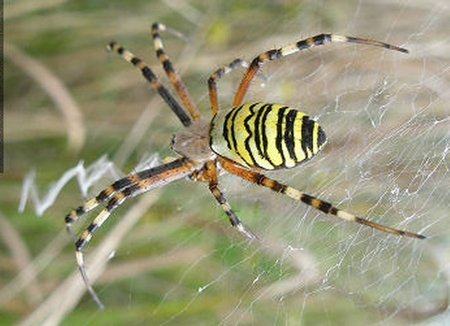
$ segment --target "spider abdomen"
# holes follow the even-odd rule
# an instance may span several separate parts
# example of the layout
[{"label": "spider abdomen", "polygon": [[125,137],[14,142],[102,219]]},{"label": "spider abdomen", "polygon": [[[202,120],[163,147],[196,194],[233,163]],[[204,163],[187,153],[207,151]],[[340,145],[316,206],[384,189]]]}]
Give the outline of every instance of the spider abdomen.
[{"label": "spider abdomen", "polygon": [[231,109],[219,111],[212,120],[210,131],[210,147],[217,154],[250,168],[258,168],[266,170],[285,168],[291,168],[310,158],[319,152],[326,142],[326,135],[318,124],[304,113],[288,106],[264,103],[247,103]]}]

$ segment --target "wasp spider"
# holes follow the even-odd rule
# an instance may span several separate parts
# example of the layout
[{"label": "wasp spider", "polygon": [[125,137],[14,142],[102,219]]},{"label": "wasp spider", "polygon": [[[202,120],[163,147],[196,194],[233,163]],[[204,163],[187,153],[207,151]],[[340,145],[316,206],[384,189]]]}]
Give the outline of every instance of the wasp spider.
[{"label": "wasp spider", "polygon": [[[102,306],[90,283],[84,267],[82,250],[90,240],[96,230],[105,222],[112,212],[128,198],[167,184],[184,177],[207,183],[210,191],[225,212],[232,226],[248,238],[254,239],[255,235],[243,225],[225,198],[219,187],[218,176],[221,171],[226,171],[260,186],[266,187],[275,192],[284,194],[328,214],[334,215],[342,219],[363,224],[382,231],[404,236],[423,239],[423,235],[396,229],[373,222],[341,210],[326,202],[265,176],[261,172],[279,169],[292,168],[316,155],[326,143],[325,133],[318,124],[304,113],[288,106],[268,103],[243,103],[243,99],[254,76],[266,61],[279,59],[297,52],[330,42],[347,42],[371,45],[401,52],[408,53],[406,49],[381,42],[333,34],[322,34],[302,40],[287,46],[264,52],[257,56],[248,64],[238,58],[214,72],[208,80],[209,95],[213,117],[211,121],[204,119],[193,102],[179,76],[164,50],[162,41],[159,33],[164,30],[182,37],[178,32],[168,28],[162,24],[154,23],[151,31],[156,54],[170,80],[186,109],[182,108],[168,90],[150,68],[140,59],[113,41],[107,46],[108,50],[116,52],[139,69],[152,87],[163,99],[184,125],[185,129],[175,134],[172,140],[172,149],[181,156],[168,163],[133,174],[115,182],[103,190],[95,197],[70,212],[65,219],[68,231],[72,233],[72,225],[79,217],[105,202],[105,206],[75,242],[77,264],[89,292],[98,305]],[[247,68],[235,95],[232,108],[220,109],[217,92],[217,82],[224,75],[241,66]]]}]

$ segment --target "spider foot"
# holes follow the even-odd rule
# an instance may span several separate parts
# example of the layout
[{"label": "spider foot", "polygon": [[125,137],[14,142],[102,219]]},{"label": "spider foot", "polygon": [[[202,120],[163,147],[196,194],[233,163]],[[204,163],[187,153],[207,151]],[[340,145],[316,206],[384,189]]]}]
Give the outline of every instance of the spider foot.
[{"label": "spider foot", "polygon": [[104,305],[103,304],[97,295],[90,281],[84,266],[83,256],[81,251],[76,251],[76,259],[78,267],[79,270],[88,292],[94,301],[98,306],[100,310],[104,309]]},{"label": "spider foot", "polygon": [[235,225],[236,229],[244,235],[251,240],[259,239],[254,233],[247,228],[241,223]]}]

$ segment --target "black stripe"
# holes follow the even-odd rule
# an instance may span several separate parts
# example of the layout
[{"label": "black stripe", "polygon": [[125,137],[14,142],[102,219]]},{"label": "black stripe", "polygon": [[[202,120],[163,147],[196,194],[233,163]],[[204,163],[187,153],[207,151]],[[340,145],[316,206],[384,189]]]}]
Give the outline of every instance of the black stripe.
[{"label": "black stripe", "polygon": [[76,241],[75,245],[76,251],[81,251],[86,244],[88,242],[84,239],[80,238]]},{"label": "black stripe", "polygon": [[322,145],[323,146],[327,139],[325,134],[322,128],[319,125],[318,130],[317,142],[317,146],[319,149]]},{"label": "black stripe", "polygon": [[121,195],[121,193],[117,193],[112,199],[110,199],[106,206],[107,211],[110,212],[111,212],[119,206],[121,200],[122,202],[123,198]]},{"label": "black stripe", "polygon": [[303,41],[298,41],[296,44],[297,48],[300,50],[306,49],[311,47],[312,46],[305,41],[307,40],[301,40]]},{"label": "black stripe", "polygon": [[[320,34],[311,38],[297,42],[296,45],[299,50],[307,49],[313,46],[313,45],[317,46],[318,45],[323,45],[324,43],[331,42],[331,35],[329,34]],[[313,44],[309,43],[312,42]]]},{"label": "black stripe", "polygon": [[314,130],[314,124],[316,123],[307,116],[304,116],[302,120],[302,131],[301,129],[302,137],[301,141],[302,147],[302,149],[305,154],[305,158],[309,158],[308,154],[310,154],[307,152],[312,152],[313,145],[312,147],[313,137],[312,137]]},{"label": "black stripe", "polygon": [[157,26],[153,25],[152,28],[152,35],[153,39],[157,39],[161,40],[161,38],[159,32],[158,33],[159,28]]},{"label": "black stripe", "polygon": [[140,193],[145,190],[143,187],[139,186],[139,184],[133,184],[125,189],[121,192],[124,196],[129,197],[135,196],[136,195]]},{"label": "black stripe", "polygon": [[75,211],[77,216],[80,216],[86,213],[86,212],[83,206],[79,206]]},{"label": "black stripe", "polygon": [[[242,157],[238,150],[237,145],[237,138],[236,140],[234,129],[236,117],[240,110],[242,110],[243,106],[242,104],[240,107],[235,108],[228,113],[225,118],[224,120],[223,131],[223,135],[227,141],[228,146],[230,150],[231,150],[237,154],[245,161]],[[230,121],[230,126],[228,130],[228,125]],[[232,142],[232,147],[231,145]]]},{"label": "black stripe", "polygon": [[[338,211],[333,205],[327,202],[319,200],[317,198],[311,196],[306,194],[303,194],[300,199],[303,202],[308,205],[318,209],[319,210],[325,213],[330,214],[336,215]],[[319,205],[317,207],[311,203],[315,200],[319,201]]]},{"label": "black stripe", "polygon": [[295,153],[294,132],[294,125],[297,114],[297,110],[290,109],[286,116],[286,124],[285,128],[284,141],[286,145],[290,157],[297,163],[297,159]]},{"label": "black stripe", "polygon": [[244,144],[245,148],[249,155],[251,160],[251,162],[245,161],[249,165],[255,165],[255,159],[252,151],[250,146],[250,142],[253,135],[251,126],[248,123],[249,120],[252,119],[255,114],[254,109],[253,111],[254,107],[259,103],[255,103],[249,107],[250,114],[244,119],[244,126],[248,135],[244,142]]},{"label": "black stripe", "polygon": [[235,128],[237,124],[236,123],[236,119],[239,112],[240,111],[243,109],[244,105],[241,105],[240,107],[236,109],[234,114],[231,118],[230,135],[233,141],[234,149],[235,147],[234,152],[245,162],[247,162],[239,151],[238,148],[237,140],[235,136]]},{"label": "black stripe", "polygon": [[[136,65],[142,62],[142,60],[137,57],[133,57],[130,61],[133,65]],[[123,51],[120,51],[122,52],[118,52],[121,54],[123,54]],[[122,50],[124,49],[122,48],[121,48]]]},{"label": "black stripe", "polygon": [[326,42],[330,41],[330,38],[326,36],[328,35],[326,34],[321,34],[316,36],[315,36],[312,38],[314,45],[322,45]]},{"label": "black stripe", "polygon": [[258,152],[258,155],[263,158],[265,158],[265,155],[263,154],[262,145],[262,138],[265,136],[261,134],[261,132],[260,125],[262,116],[265,111],[264,108],[268,105],[266,104],[262,106],[259,109],[255,118],[255,131],[254,135],[256,147]]},{"label": "black stripe", "polygon": [[155,22],[156,23],[153,23],[151,27],[152,31],[153,34],[157,34],[157,32],[159,29],[159,23]]},{"label": "black stripe", "polygon": [[278,59],[282,57],[282,53],[281,53],[280,49],[273,49],[266,52],[265,55],[267,55],[267,59],[269,60],[273,60]]},{"label": "black stripe", "polygon": [[[320,201],[318,209],[328,214],[329,213],[331,213],[333,206],[329,203],[324,201]],[[333,215],[335,215],[334,213]]]},{"label": "black stripe", "polygon": [[288,187],[280,183],[275,180],[269,178],[262,174],[256,174],[253,181],[254,182],[258,185],[267,187],[276,192],[282,193],[285,194],[286,190]]},{"label": "black stripe", "polygon": [[[118,191],[128,186],[132,183],[129,179],[129,176],[126,177],[119,180],[118,180],[112,184],[113,189],[116,191]],[[110,196],[112,194],[107,195],[106,193],[104,194],[100,193],[97,197],[97,200],[103,199],[103,200]]]},{"label": "black stripe", "polygon": [[[142,73],[147,80],[152,83],[155,83],[160,84],[158,79],[156,75],[153,72],[148,66],[146,66],[141,69]],[[133,59],[134,61],[134,58]]]},{"label": "black stripe", "polygon": [[[97,202],[100,203],[107,199],[109,197],[110,197],[113,192],[112,193],[108,193],[107,189],[109,188],[108,186],[108,188],[101,191],[96,197]],[[121,180],[114,182],[112,185],[114,191],[119,190],[118,188],[117,190],[115,186],[117,182],[122,181]]]},{"label": "black stripe", "polygon": [[169,72],[171,73],[175,72],[174,68],[172,64],[169,60],[165,59],[162,63],[164,70],[169,73]]},{"label": "black stripe", "polygon": [[312,206],[312,200],[315,198],[311,196],[306,194],[303,194],[300,198],[301,201],[308,205]]},{"label": "black stripe", "polygon": [[277,130],[276,137],[276,142],[275,142],[277,150],[282,158],[282,162],[279,166],[284,166],[286,161],[283,151],[283,130],[282,132],[283,126],[283,120],[285,116],[285,111],[286,111],[288,107],[283,107],[278,110]]},{"label": "black stripe", "polygon": [[272,184],[270,188],[274,191],[277,192],[281,193],[285,193],[285,192],[287,188],[288,187],[284,185],[277,182],[278,181],[273,180],[274,183]]},{"label": "black stripe", "polygon": [[75,221],[74,217],[73,219],[70,213],[66,215],[65,219],[65,223],[70,224],[74,222]]},{"label": "black stripe", "polygon": [[86,230],[91,234],[95,232],[98,227],[99,227],[98,224],[94,223],[91,223],[87,228]]},{"label": "black stripe", "polygon": [[226,115],[225,116],[223,122],[223,126],[222,135],[224,139],[225,139],[227,143],[227,147],[231,150],[232,150],[231,138],[229,135],[230,133],[227,126],[230,119],[232,119],[231,116],[235,113],[234,110],[232,110]]},{"label": "black stripe", "polygon": [[264,108],[264,112],[261,118],[261,124],[262,130],[261,128],[262,141],[262,145],[261,150],[263,153],[263,157],[267,159],[272,166],[275,166],[273,162],[268,154],[268,140],[266,130],[267,126],[266,122],[269,114],[272,110],[272,104],[266,104],[260,109],[263,110]]}]

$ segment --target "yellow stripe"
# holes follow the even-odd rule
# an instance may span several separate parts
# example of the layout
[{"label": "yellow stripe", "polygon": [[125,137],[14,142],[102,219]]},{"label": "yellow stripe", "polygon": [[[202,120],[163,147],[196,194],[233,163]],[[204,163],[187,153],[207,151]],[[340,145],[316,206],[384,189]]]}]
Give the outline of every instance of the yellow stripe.
[{"label": "yellow stripe", "polygon": [[235,121],[234,129],[234,133],[237,143],[237,150],[240,155],[247,164],[251,166],[255,163],[252,158],[251,153],[247,150],[246,146],[246,142],[250,140],[251,132],[254,131],[253,124],[254,126],[254,118],[248,119],[250,117],[251,113],[249,109],[249,105],[244,105],[237,115]]},{"label": "yellow stripe", "polygon": [[267,154],[274,166],[278,166],[282,164],[283,160],[281,155],[277,148],[276,144],[277,132],[277,125],[276,125],[278,113],[276,109],[277,108],[281,107],[277,105],[273,105],[270,112],[267,117],[266,122],[265,128],[266,136],[268,140],[267,150]]},{"label": "yellow stripe", "polygon": [[307,158],[305,153],[303,150],[302,127],[303,129],[303,117],[306,115],[302,112],[298,112],[297,117],[294,124],[294,136],[295,142],[294,140],[296,158],[297,162],[301,162]]}]

